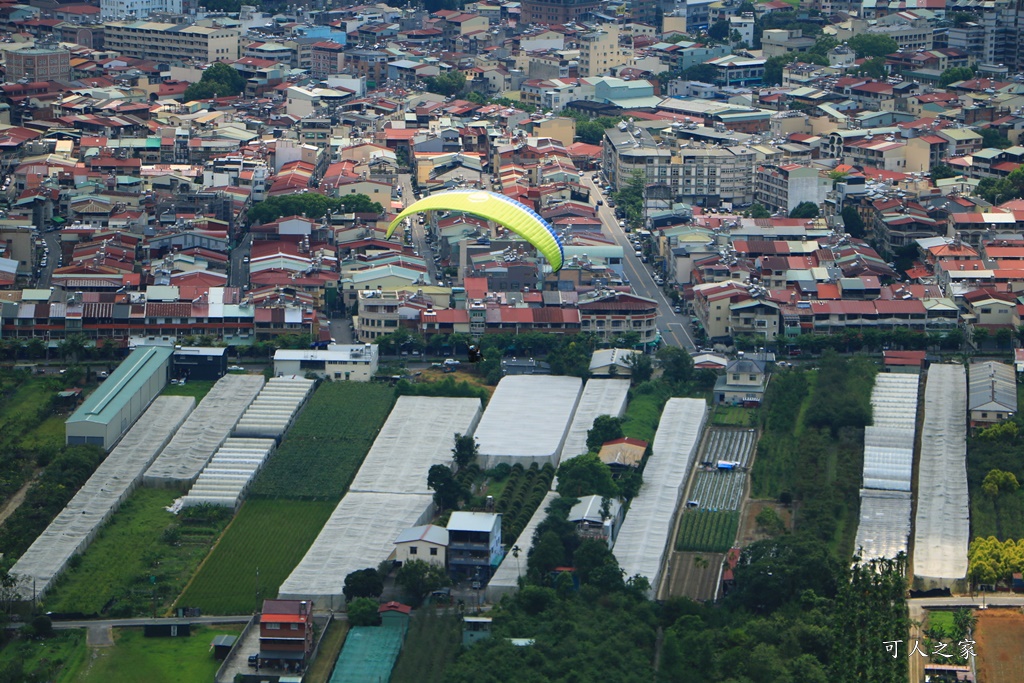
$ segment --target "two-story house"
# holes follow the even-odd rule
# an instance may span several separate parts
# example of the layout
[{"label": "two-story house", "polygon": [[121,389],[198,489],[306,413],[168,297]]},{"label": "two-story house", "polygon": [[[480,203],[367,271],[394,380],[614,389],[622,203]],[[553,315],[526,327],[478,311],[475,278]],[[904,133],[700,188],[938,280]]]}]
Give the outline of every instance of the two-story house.
[{"label": "two-story house", "polygon": [[419,560],[444,567],[446,563],[446,553],[449,541],[449,532],[446,528],[434,525],[422,525],[407,529],[399,534],[395,541],[395,561],[403,564],[408,561]]},{"label": "two-story house", "polygon": [[764,361],[741,356],[727,364],[725,375],[719,377],[714,388],[715,404],[742,405],[752,407],[760,404],[763,398],[767,381],[766,365]]},{"label": "two-story house", "polygon": [[313,649],[313,605],[312,601],[286,600],[265,600],[260,618],[259,660],[274,666],[284,667],[298,662],[305,664]]}]

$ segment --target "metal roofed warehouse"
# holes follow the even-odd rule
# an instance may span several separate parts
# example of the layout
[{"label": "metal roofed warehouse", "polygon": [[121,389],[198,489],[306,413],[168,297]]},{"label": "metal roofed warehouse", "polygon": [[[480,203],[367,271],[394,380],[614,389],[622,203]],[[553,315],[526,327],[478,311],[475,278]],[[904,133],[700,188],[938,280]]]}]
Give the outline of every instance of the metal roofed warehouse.
[{"label": "metal roofed warehouse", "polygon": [[561,462],[587,452],[587,433],[593,426],[594,420],[601,415],[609,415],[613,417],[620,417],[625,413],[628,392],[630,384],[629,380],[603,379],[589,379],[586,384],[580,398],[561,452]]},{"label": "metal roofed warehouse", "polygon": [[500,463],[529,465],[535,463],[556,465],[579,399],[582,383],[579,378],[563,376],[508,376],[501,380],[492,396],[476,431],[482,468],[491,468]]},{"label": "metal roofed warehouse", "polygon": [[644,484],[639,493],[633,500],[618,535],[613,551],[626,578],[641,574],[649,580],[653,595],[657,594],[661,577],[661,572],[676,517],[678,507],[694,462],[707,414],[707,405],[703,399],[673,398],[667,402],[662,413],[650,456],[644,470]]},{"label": "metal roofed warehouse", "polygon": [[195,407],[195,400],[190,397],[158,397],[95,471],[79,491],[21,557],[11,570],[11,574],[19,577],[19,592],[23,598],[40,597],[46,593],[74,555],[84,552],[101,528],[142,480],[143,474]]},{"label": "metal roofed warehouse", "polygon": [[83,403],[66,421],[66,444],[96,444],[109,451],[121,436],[125,433],[166,385],[173,347],[143,346],[133,351],[117,368]]},{"label": "metal roofed warehouse", "polygon": [[215,452],[229,436],[244,412],[255,398],[263,386],[265,378],[255,375],[226,375],[217,382],[167,446],[145,473],[144,484],[148,486],[186,488],[194,482]]},{"label": "metal roofed warehouse", "polygon": [[913,548],[913,569],[916,586],[925,589],[950,587],[953,583],[966,577],[969,536],[969,502],[966,472],[966,416],[967,398],[966,375],[963,365],[934,364],[929,368],[926,386],[918,481],[918,495]]}]

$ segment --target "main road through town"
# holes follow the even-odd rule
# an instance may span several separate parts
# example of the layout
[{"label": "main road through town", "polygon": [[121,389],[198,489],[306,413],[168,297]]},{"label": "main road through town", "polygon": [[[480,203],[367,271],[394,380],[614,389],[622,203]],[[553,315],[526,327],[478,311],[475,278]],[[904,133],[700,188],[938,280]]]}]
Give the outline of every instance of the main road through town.
[{"label": "main road through town", "polygon": [[697,349],[690,332],[690,316],[683,314],[676,314],[672,303],[665,294],[661,287],[657,285],[650,270],[635,254],[635,249],[630,241],[629,237],[619,225],[613,210],[607,206],[607,202],[601,190],[592,179],[585,177],[582,182],[591,190],[591,201],[603,200],[605,205],[596,208],[603,225],[603,232],[623,248],[624,252],[623,268],[633,290],[638,295],[656,301],[658,306],[657,325],[665,344],[681,347],[692,353]]}]

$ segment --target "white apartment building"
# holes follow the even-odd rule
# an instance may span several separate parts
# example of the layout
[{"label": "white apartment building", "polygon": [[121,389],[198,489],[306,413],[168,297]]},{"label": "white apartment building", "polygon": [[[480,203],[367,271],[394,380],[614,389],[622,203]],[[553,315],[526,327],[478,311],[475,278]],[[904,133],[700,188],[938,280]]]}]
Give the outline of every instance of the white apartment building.
[{"label": "white apartment building", "polygon": [[147,18],[152,13],[166,13],[181,14],[183,10],[183,0],[100,0],[100,17],[101,21],[122,20],[134,20]]},{"label": "white apartment building", "polygon": [[190,62],[198,64],[205,64],[221,61],[236,61],[239,57],[240,31],[236,28],[225,28],[212,21],[194,24],[179,24],[139,21],[113,21],[104,23],[104,38],[105,48],[128,57],[171,63]]},{"label": "white apartment building", "polygon": [[755,201],[774,211],[784,211],[788,216],[800,203],[809,202],[819,206],[823,203],[831,186],[831,180],[816,169],[796,164],[774,165],[767,164],[757,167],[754,182],[754,197]]}]

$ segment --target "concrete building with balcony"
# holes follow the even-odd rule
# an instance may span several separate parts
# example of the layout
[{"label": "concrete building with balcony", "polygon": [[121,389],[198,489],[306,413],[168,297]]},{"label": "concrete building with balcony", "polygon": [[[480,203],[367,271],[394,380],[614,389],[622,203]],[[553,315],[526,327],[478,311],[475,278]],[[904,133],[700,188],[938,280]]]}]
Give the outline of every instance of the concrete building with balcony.
[{"label": "concrete building with balcony", "polygon": [[640,336],[640,343],[653,344],[658,340],[657,317],[657,302],[637,295],[607,290],[598,290],[583,295],[579,298],[577,307],[579,312],[582,331],[595,333],[601,340],[613,343],[625,332],[637,332]]},{"label": "concrete building with balcony", "polygon": [[161,62],[176,63],[187,62],[205,64],[221,61],[234,61],[239,59],[240,41],[240,32],[238,28],[220,26],[214,21],[192,24],[177,24],[141,21],[115,21],[104,24],[104,37],[106,49],[117,52],[124,56]]},{"label": "concrete building with balcony", "polygon": [[452,575],[486,583],[503,559],[504,555],[501,537],[501,513],[470,512],[456,511],[451,513],[447,526],[448,538],[447,554],[449,571]]},{"label": "concrete building with balcony", "polygon": [[761,84],[764,76],[765,59],[745,57],[737,55],[728,55],[705,62],[716,69],[714,84],[723,87],[744,87],[757,86]]},{"label": "concrete building with balcony", "polygon": [[752,148],[737,145],[724,147],[681,147],[672,161],[669,171],[668,183],[679,201],[699,206],[714,207],[720,206],[722,202],[731,202],[739,207],[753,203],[754,189],[752,180],[756,154]]},{"label": "concrete building with balcony", "polygon": [[604,173],[614,187],[621,188],[627,183],[635,171],[640,171],[645,175],[647,183],[666,182],[669,175],[668,170],[672,156],[670,149],[662,143],[656,141],[647,130],[622,121],[616,128],[606,130],[602,152]]},{"label": "concrete building with balcony", "polygon": [[370,381],[378,369],[378,346],[371,344],[355,344],[349,345],[333,344],[327,349],[306,349],[296,350],[280,349],[275,352],[274,361],[274,371],[276,376],[285,376],[296,375],[303,377],[310,375],[320,378],[346,381]]},{"label": "concrete building with balcony", "polygon": [[328,76],[341,73],[345,63],[345,45],[332,41],[322,41],[314,43],[311,47],[311,73],[314,78],[324,79]]},{"label": "concrete building with balcony", "polygon": [[788,215],[803,202],[809,202],[819,207],[825,200],[833,182],[826,175],[814,168],[795,164],[773,165],[767,164],[757,167],[755,175],[754,201],[774,211],[780,211]]},{"label": "concrete building with balcony", "polygon": [[815,38],[808,36],[804,36],[801,29],[769,29],[762,32],[762,49],[764,57],[767,58],[795,53],[805,52],[815,44]]},{"label": "concrete building with balcony", "polygon": [[153,13],[182,14],[189,10],[194,10],[197,4],[192,0],[100,0],[100,21],[132,19],[131,20],[145,19]]},{"label": "concrete building with balcony", "polygon": [[590,77],[602,75],[617,67],[629,64],[630,60],[629,56],[623,53],[619,43],[619,28],[617,24],[602,24],[597,30],[585,33],[579,36],[579,76],[584,77]]}]

